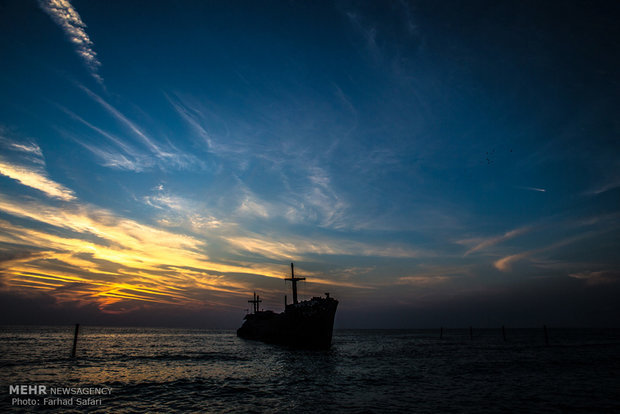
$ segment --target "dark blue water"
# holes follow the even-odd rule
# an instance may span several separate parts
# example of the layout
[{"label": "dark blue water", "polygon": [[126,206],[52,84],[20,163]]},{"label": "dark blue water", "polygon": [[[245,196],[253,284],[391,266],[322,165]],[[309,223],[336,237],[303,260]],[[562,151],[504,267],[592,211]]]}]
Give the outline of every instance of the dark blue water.
[{"label": "dark blue water", "polygon": [[[196,412],[349,412],[353,413],[412,412],[420,413],[471,412],[487,413],[504,412],[620,412],[620,330],[549,330],[550,345],[546,347],[543,330],[507,330],[505,342],[500,330],[475,331],[471,340],[468,331],[448,330],[440,340],[438,330],[385,330],[335,331],[333,349],[325,352],[295,350],[238,339],[233,331],[81,327],[76,360],[70,358],[73,335],[73,327],[4,327],[0,333],[0,355],[1,411],[25,412],[47,410],[67,412],[151,412],[191,411]],[[89,395],[75,394],[69,406],[44,406],[44,398],[61,397],[67,400],[72,396],[28,395],[9,395],[10,386],[22,384],[51,387],[112,389],[110,394],[93,396],[96,406],[77,406],[77,398],[86,399]],[[16,405],[15,397],[30,398],[29,405]]]}]

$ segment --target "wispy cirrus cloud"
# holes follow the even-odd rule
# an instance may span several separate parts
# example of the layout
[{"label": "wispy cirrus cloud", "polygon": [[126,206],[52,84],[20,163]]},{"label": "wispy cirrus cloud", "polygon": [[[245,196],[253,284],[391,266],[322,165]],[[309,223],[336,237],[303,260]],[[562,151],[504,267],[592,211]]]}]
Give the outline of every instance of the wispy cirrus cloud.
[{"label": "wispy cirrus cloud", "polygon": [[395,258],[407,259],[433,256],[432,252],[397,243],[368,243],[345,239],[341,240],[298,237],[294,236],[280,237],[248,233],[227,236],[225,241],[241,253],[248,253],[257,254],[267,258],[280,261],[297,260],[306,260],[312,255],[338,255]]},{"label": "wispy cirrus cloud", "polygon": [[302,190],[297,194],[291,195],[290,200],[277,211],[285,211],[284,215],[286,219],[293,223],[311,223],[327,228],[343,228],[349,225],[346,219],[346,213],[349,206],[344,196],[334,189],[331,176],[328,171],[317,163],[308,162],[301,171],[305,174],[300,179],[301,185],[297,186]]},{"label": "wispy cirrus cloud", "polygon": [[620,174],[615,175],[617,176],[612,176],[602,183],[592,187],[586,191],[581,194],[588,196],[597,196],[612,190],[614,190],[620,187]]},{"label": "wispy cirrus cloud", "polygon": [[[486,249],[493,246],[503,242],[517,237],[527,233],[532,230],[532,226],[527,226],[509,231],[500,236],[493,237],[482,240],[475,241],[476,244],[465,253],[464,256],[467,256],[475,252]],[[468,241],[464,241],[461,243],[468,243]]]},{"label": "wispy cirrus cloud", "polygon": [[75,121],[100,136],[106,138],[106,144],[86,142],[83,138],[77,139],[75,135],[64,130],[59,132],[73,139],[92,153],[103,162],[102,165],[112,168],[140,172],[157,165],[163,168],[170,168],[182,170],[196,169],[200,170],[205,167],[205,163],[195,155],[177,148],[170,140],[164,144],[159,142],[143,128],[99,95],[83,85],[77,84],[78,88],[82,90],[86,95],[103,108],[105,112],[118,122],[124,129],[123,134],[128,138],[121,138],[119,134],[114,134],[100,127],[61,105],[56,105],[59,109]]},{"label": "wispy cirrus cloud", "polygon": [[[400,75],[406,68],[407,55],[419,47],[420,38],[418,27],[414,20],[413,14],[409,5],[404,2],[389,2],[389,7],[385,7],[380,14],[392,15],[388,26],[384,19],[377,18],[376,9],[366,4],[358,4],[343,10],[351,25],[363,38],[367,52],[376,63],[385,65],[395,74]],[[396,39],[391,37],[396,34]]]},{"label": "wispy cirrus cloud", "polygon": [[202,110],[189,105],[188,103],[176,97],[165,93],[164,95],[170,104],[181,118],[185,121],[204,142],[210,150],[213,148],[214,144],[210,134],[204,125],[201,114]]},{"label": "wispy cirrus cloud", "polygon": [[65,107],[61,105],[57,105],[59,109],[72,118],[88,128],[93,131],[106,138],[111,142],[123,150],[123,151],[132,155],[136,155],[137,151],[119,138],[108,132],[98,127],[87,121],[72,111]]},{"label": "wispy cirrus cloud", "polygon": [[4,149],[10,158],[0,155],[0,174],[10,178],[18,182],[22,185],[35,189],[43,193],[49,197],[67,201],[75,199],[75,195],[73,191],[50,178],[45,169],[45,160],[41,148],[35,143],[30,141],[24,142],[17,142],[1,136],[0,143],[0,147]]},{"label": "wispy cirrus cloud", "polygon": [[11,142],[9,145],[11,149],[24,153],[30,156],[30,159],[35,163],[40,164],[44,164],[43,154],[40,147],[35,143],[31,142],[25,143],[20,143]]},{"label": "wispy cirrus cloud", "polygon": [[496,260],[493,264],[496,269],[503,272],[510,271],[515,262],[531,257],[569,245],[591,237],[597,236],[605,232],[607,230],[599,231],[584,232],[574,236],[565,238],[549,245],[534,249],[528,250],[515,254],[508,255]]},{"label": "wispy cirrus cloud", "polygon": [[0,124],[0,146],[6,151],[12,153],[12,158],[18,158],[26,162],[39,165],[45,165],[45,161],[43,153],[41,149],[37,143],[30,139],[24,139],[17,141],[9,136],[13,135],[3,126]]},{"label": "wispy cirrus cloud", "polygon": [[91,98],[98,103],[110,114],[118,121],[127,127],[135,136],[139,137],[144,144],[155,154],[161,157],[168,155],[154,142],[154,140],[149,137],[133,122],[127,118],[127,117],[101,97],[83,85],[78,86]]},{"label": "wispy cirrus cloud", "polygon": [[247,191],[236,211],[239,215],[254,217],[260,217],[266,219],[270,216],[267,205],[259,200],[248,192]]},{"label": "wispy cirrus cloud", "polygon": [[142,200],[145,204],[155,209],[155,217],[157,222],[161,225],[167,228],[175,227],[179,228],[183,228],[194,234],[203,235],[209,233],[213,238],[213,230],[217,229],[222,230],[236,227],[235,223],[218,218],[208,212],[204,204],[191,199],[170,193],[163,184],[160,184],[153,189],[155,193],[143,197]]},{"label": "wispy cirrus cloud", "polygon": [[[187,97],[182,97],[173,93],[164,93],[165,98],[176,113],[189,127],[193,141],[199,144],[205,151],[224,159],[241,169],[245,169],[248,163],[248,158],[264,156],[253,143],[246,132],[238,127],[244,124],[244,120],[235,118],[234,123],[238,128],[233,134],[228,126],[228,122],[216,113],[203,102]],[[253,127],[258,129],[258,124]]]},{"label": "wispy cirrus cloud", "polygon": [[43,169],[16,165],[0,160],[0,174],[4,175],[17,181],[21,184],[38,190],[50,197],[67,201],[75,199],[74,192],[66,187],[50,179]]},{"label": "wispy cirrus cloud", "polygon": [[109,132],[89,122],[64,106],[57,104],[56,105],[61,111],[80,124],[87,127],[89,130],[106,139],[109,145],[103,145],[99,142],[97,145],[88,143],[81,139],[76,138],[71,134],[64,132],[64,134],[89,151],[102,161],[102,165],[108,167],[117,169],[137,172],[141,172],[153,166],[155,162],[144,154],[137,150],[134,146]]},{"label": "wispy cirrus cloud", "polygon": [[523,190],[539,192],[546,192],[547,190],[542,188],[525,186],[515,186],[515,188]]},{"label": "wispy cirrus cloud", "polygon": [[93,43],[85,30],[87,26],[82,20],[79,14],[68,0],[39,0],[39,5],[45,12],[49,14],[56,24],[60,26],[65,33],[71,43],[75,46],[77,54],[80,56],[89,70],[91,76],[101,84],[103,84],[103,79],[98,72],[101,65],[93,48]]},{"label": "wispy cirrus cloud", "polygon": [[569,277],[582,280],[585,280],[587,284],[594,285],[606,284],[613,283],[617,283],[620,279],[620,272],[616,270],[601,270],[599,271],[587,271],[571,273],[570,272]]},{"label": "wispy cirrus cloud", "polygon": [[[328,166],[329,155],[324,154],[321,158],[308,151],[306,135],[314,136],[323,132],[310,124],[305,131],[303,126],[282,121],[297,117],[295,111],[278,106],[267,113],[261,114],[255,125],[247,125],[245,121],[235,116],[227,122],[210,108],[190,98],[176,94],[165,94],[165,97],[180,118],[184,121],[195,136],[194,141],[203,143],[208,152],[217,156],[220,161],[232,167],[235,180],[240,194],[235,212],[244,216],[252,216],[264,219],[282,217],[294,224],[306,223],[317,224],[322,227],[341,228],[346,226],[346,212],[349,206],[345,196],[337,190]],[[266,201],[260,195],[264,188],[241,178],[248,165],[266,165],[268,178],[284,191],[281,194]],[[264,130],[287,138],[282,140],[281,145],[265,146],[262,136]],[[345,134],[351,131],[342,130]],[[229,129],[228,124],[234,125]]]},{"label": "wispy cirrus cloud", "polygon": [[103,148],[99,146],[93,145],[77,140],[76,141],[77,143],[89,151],[94,155],[101,160],[103,166],[115,169],[137,172],[141,172],[153,166],[154,162],[147,157],[138,155],[134,157],[111,149]]}]

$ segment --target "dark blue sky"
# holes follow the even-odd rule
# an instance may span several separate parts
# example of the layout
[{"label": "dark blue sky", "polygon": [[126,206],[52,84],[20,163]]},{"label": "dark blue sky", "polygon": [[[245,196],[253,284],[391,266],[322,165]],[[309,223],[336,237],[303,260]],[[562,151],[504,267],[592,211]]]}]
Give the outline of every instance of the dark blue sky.
[{"label": "dark blue sky", "polygon": [[254,290],[261,293],[265,308],[280,310],[286,287],[282,281],[292,260],[308,279],[301,296],[329,292],[342,301],[336,323],[340,327],[424,327],[438,324],[494,326],[499,324],[618,325],[620,193],[618,5],[613,2],[297,2],[7,1],[0,3],[0,286],[6,323],[68,323],[77,310],[86,323],[141,323],[236,327]]}]

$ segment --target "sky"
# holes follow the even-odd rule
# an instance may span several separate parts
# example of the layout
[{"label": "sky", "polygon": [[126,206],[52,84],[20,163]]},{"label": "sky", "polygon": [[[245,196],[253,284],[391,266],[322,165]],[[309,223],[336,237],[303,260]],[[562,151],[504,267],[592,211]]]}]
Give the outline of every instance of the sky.
[{"label": "sky", "polygon": [[532,326],[620,326],[620,73],[618,2],[288,1],[3,1],[0,5],[0,324],[70,324],[179,326],[234,329],[240,325],[254,291],[263,298],[262,308],[282,311],[291,262],[295,263],[301,299],[328,292],[339,301],[336,328],[390,328]]}]

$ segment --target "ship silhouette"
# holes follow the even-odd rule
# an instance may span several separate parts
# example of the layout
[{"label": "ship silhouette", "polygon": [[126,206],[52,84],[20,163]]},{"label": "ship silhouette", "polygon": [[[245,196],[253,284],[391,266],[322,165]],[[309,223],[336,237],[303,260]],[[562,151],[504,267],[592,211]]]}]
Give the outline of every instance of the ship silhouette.
[{"label": "ship silhouette", "polygon": [[243,325],[237,331],[237,335],[244,339],[255,340],[298,348],[319,349],[327,349],[331,346],[333,329],[333,324],[338,302],[327,293],[325,297],[314,297],[309,300],[298,302],[297,293],[297,282],[306,278],[294,276],[294,263],[291,263],[291,277],[284,279],[292,282],[293,303],[288,305],[285,295],[285,310],[281,313],[276,313],[270,310],[264,311],[259,310],[260,298],[254,292],[254,298],[248,302],[253,304],[253,313],[246,314]]}]

